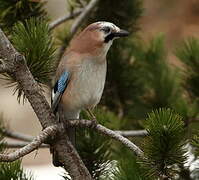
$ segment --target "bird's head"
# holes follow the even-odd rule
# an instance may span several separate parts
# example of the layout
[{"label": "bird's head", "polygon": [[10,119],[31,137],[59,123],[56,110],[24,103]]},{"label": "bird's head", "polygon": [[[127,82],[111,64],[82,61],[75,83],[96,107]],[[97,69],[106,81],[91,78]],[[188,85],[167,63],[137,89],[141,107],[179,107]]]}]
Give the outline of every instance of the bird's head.
[{"label": "bird's head", "polygon": [[102,42],[103,43],[112,43],[113,40],[118,38],[120,37],[124,37],[129,35],[129,32],[126,31],[121,29],[112,23],[108,22],[100,21],[102,22],[97,22],[90,25],[85,29],[89,29],[93,32],[97,34],[98,34],[98,38],[97,40]]},{"label": "bird's head", "polygon": [[88,53],[96,55],[98,54],[100,55],[101,54],[106,55],[114,39],[120,38],[121,37],[125,37],[129,35],[130,34],[126,31],[121,29],[112,23],[108,22],[100,21],[91,24],[84,29],[81,33],[72,40],[71,45],[71,49],[80,53]]}]

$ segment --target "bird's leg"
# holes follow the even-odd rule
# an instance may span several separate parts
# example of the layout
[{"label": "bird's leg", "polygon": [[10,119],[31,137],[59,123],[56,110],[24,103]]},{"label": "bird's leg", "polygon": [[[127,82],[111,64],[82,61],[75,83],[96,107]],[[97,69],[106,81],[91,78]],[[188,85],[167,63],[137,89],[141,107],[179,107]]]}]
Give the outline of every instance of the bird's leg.
[{"label": "bird's leg", "polygon": [[88,115],[93,119],[96,119],[95,115],[93,113],[89,107],[87,110]]},{"label": "bird's leg", "polygon": [[89,107],[87,110],[86,108],[86,111],[88,115],[91,119],[92,123],[92,125],[94,128],[97,124],[97,120],[94,114],[93,113]]}]

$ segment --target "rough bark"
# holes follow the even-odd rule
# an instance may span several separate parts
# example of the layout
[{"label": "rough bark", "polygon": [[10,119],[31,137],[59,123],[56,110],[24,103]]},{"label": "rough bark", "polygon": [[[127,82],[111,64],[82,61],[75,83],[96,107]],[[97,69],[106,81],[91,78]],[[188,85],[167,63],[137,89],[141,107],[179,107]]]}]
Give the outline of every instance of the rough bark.
[{"label": "rough bark", "polygon": [[[75,180],[90,180],[92,179],[89,173],[83,163],[77,152],[72,149],[74,149],[72,144],[71,143],[68,139],[67,135],[66,135],[65,131],[60,129],[60,132],[52,148],[54,148],[54,154],[55,152],[60,163],[62,163],[64,168],[68,170],[68,172],[74,172],[69,175]],[[67,158],[64,157],[67,155]],[[68,148],[65,148],[66,147]],[[60,151],[57,151],[58,150]]]}]

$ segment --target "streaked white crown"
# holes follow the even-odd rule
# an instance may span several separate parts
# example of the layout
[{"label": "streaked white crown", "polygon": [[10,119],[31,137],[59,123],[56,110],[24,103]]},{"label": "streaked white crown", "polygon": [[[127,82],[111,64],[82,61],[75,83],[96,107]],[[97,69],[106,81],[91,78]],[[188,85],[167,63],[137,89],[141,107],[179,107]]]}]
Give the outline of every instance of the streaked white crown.
[{"label": "streaked white crown", "polygon": [[119,30],[120,32],[120,28],[118,27],[114,24],[110,22],[103,21],[99,21],[95,23],[102,27],[108,26],[109,27],[112,29],[115,29],[117,33]]}]

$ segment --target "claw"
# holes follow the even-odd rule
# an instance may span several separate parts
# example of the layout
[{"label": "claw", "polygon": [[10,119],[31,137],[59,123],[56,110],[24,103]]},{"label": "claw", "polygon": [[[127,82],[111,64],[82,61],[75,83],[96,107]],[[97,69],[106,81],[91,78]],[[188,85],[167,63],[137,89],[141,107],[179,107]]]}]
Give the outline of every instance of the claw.
[{"label": "claw", "polygon": [[96,127],[98,123],[96,118],[95,118],[91,120],[91,128],[95,128]]},{"label": "claw", "polygon": [[86,111],[90,118],[93,120],[95,119],[96,121],[96,117],[95,116],[89,108],[87,109],[86,110]]},{"label": "claw", "polygon": [[96,117],[95,116],[89,108],[87,109],[86,110],[86,111],[89,117],[90,117],[91,123],[91,128],[95,128],[96,127],[98,123]]}]

